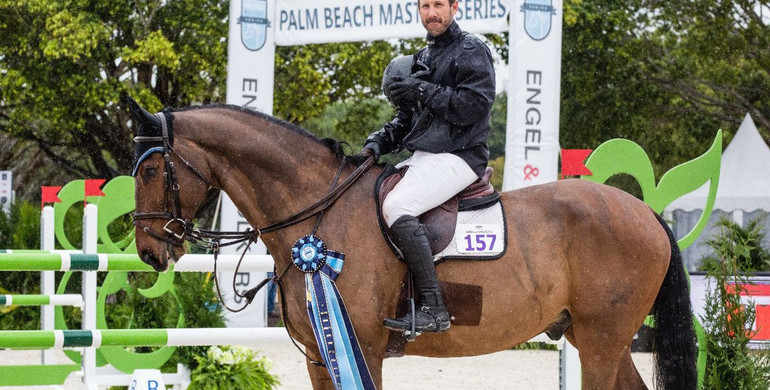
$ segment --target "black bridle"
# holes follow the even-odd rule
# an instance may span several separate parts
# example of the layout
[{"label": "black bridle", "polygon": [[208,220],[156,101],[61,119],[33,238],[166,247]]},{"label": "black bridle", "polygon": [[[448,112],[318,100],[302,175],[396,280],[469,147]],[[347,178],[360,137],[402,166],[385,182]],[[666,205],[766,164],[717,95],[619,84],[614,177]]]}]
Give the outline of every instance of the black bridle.
[{"label": "black bridle", "polygon": [[[193,222],[182,216],[180,190],[177,178],[175,165],[171,158],[172,154],[176,155],[190,171],[208,185],[209,189],[213,188],[211,182],[197,169],[172,148],[168,124],[164,112],[154,114],[160,120],[162,136],[138,136],[134,138],[135,143],[151,142],[155,143],[161,142],[165,167],[164,176],[164,211],[137,211],[133,213],[135,227],[139,227],[147,234],[170,245],[182,247],[185,241],[213,250],[216,255],[219,248],[239,243],[248,240],[255,241],[263,234],[279,230],[302,222],[321,214],[331,206],[364,172],[374,164],[374,158],[370,157],[355,170],[337,187],[337,182],[347,161],[343,158],[329,191],[325,196],[314,203],[284,219],[268,226],[242,232],[236,231],[218,231],[195,228]],[[153,231],[151,227],[140,222],[142,220],[156,220],[165,218],[166,222],[162,232]],[[183,230],[179,234],[170,227],[176,223]],[[222,239],[231,240],[223,244]],[[169,188],[172,196],[169,200]]]},{"label": "black bridle", "polygon": [[[236,265],[235,274],[237,274],[244,257],[252,243],[256,242],[263,234],[279,230],[305,221],[315,216],[319,217],[312,233],[318,229],[323,213],[369,168],[374,164],[375,159],[371,156],[359,166],[338,186],[337,183],[347,160],[343,158],[328,193],[316,202],[278,222],[262,228],[243,231],[217,231],[195,228],[193,222],[183,217],[181,207],[180,188],[177,179],[176,168],[171,155],[176,155],[182,163],[211,189],[213,185],[203,174],[173,149],[166,115],[162,112],[154,115],[160,120],[162,136],[138,136],[133,139],[137,143],[162,143],[162,149],[149,151],[162,152],[165,166],[164,177],[164,211],[137,211],[133,213],[134,225],[141,228],[143,232],[167,244],[167,249],[170,255],[174,246],[181,247],[185,241],[212,251],[214,256],[214,279],[220,301],[225,308],[233,312],[240,312],[250,304],[260,289],[270,280],[280,288],[283,320],[288,333],[288,319],[285,314],[285,302],[281,280],[292,264],[291,260],[282,271],[264,280],[255,287],[243,294],[239,293],[235,287],[235,278],[233,282],[233,291],[236,296],[247,299],[245,305],[238,309],[232,309],[226,305],[221,295],[217,276],[217,258],[221,247],[234,245],[245,241],[249,241]],[[162,232],[154,231],[151,227],[139,221],[166,219]],[[293,343],[313,364],[324,366],[324,364],[309,357],[294,341],[290,334]],[[177,233],[172,227],[181,228],[181,233]],[[137,160],[137,168],[141,162]]]}]

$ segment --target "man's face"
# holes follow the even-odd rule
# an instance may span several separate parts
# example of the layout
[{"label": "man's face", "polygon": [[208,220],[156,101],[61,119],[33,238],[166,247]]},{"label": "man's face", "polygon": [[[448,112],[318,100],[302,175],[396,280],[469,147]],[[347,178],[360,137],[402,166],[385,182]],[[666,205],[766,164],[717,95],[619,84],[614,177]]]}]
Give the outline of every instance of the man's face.
[{"label": "man's face", "polygon": [[421,20],[424,27],[431,36],[436,37],[444,33],[451,24],[458,9],[458,4],[456,0],[450,7],[449,0],[419,0],[419,7]]}]

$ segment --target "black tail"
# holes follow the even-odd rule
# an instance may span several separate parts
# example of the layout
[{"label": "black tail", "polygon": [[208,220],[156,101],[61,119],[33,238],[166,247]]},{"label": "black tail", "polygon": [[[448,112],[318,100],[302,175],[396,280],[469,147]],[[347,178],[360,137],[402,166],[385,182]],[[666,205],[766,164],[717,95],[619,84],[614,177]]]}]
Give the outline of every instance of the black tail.
[{"label": "black tail", "polygon": [[657,218],[666,231],[671,244],[671,255],[669,267],[653,307],[653,312],[655,323],[655,337],[654,341],[655,357],[655,380],[657,389],[672,389],[683,390],[696,389],[697,383],[697,374],[696,365],[697,353],[688,280],[686,275],[680,250],[671,230],[662,218],[656,213]]}]

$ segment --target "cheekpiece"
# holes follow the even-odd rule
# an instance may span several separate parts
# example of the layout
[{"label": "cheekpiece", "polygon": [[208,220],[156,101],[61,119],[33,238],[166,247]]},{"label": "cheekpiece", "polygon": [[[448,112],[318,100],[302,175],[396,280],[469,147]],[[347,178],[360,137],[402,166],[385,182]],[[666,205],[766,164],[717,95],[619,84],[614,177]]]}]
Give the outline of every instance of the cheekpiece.
[{"label": "cheekpiece", "polygon": [[307,273],[313,273],[319,270],[325,264],[326,260],[327,251],[325,243],[319,238],[312,235],[306,235],[297,240],[294,245],[291,253],[293,264],[301,271]]}]

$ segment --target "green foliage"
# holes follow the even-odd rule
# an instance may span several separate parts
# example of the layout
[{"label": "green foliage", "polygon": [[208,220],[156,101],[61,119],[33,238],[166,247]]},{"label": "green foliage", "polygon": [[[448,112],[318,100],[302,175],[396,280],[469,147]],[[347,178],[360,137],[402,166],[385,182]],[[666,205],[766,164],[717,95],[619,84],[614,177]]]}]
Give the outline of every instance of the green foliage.
[{"label": "green foliage", "polygon": [[[28,1],[0,0],[0,75],[0,132],[27,143],[6,152],[17,158],[4,158],[19,175],[28,174],[34,177],[39,164],[27,164],[25,157],[43,155],[47,163],[58,165],[46,178],[51,183],[64,182],[74,178],[95,177],[108,179],[130,170],[132,158],[131,132],[125,107],[119,103],[121,94],[129,94],[153,111],[166,106],[185,106],[193,102],[224,101],[226,68],[227,2],[194,0],[115,2],[111,1],[33,0]],[[19,197],[31,197],[32,193],[22,187]],[[30,153],[30,146],[40,153]]]},{"label": "green foliage", "polygon": [[38,249],[40,246],[40,208],[36,205],[22,200],[18,200],[10,206],[10,214],[0,213],[0,249]]},{"label": "green foliage", "polygon": [[[38,206],[28,202],[17,200],[11,207],[9,216],[0,211],[0,249],[36,249],[40,247],[40,210]],[[20,306],[0,307],[0,329],[32,329],[39,328],[39,309],[35,307]],[[28,294],[39,293],[40,278],[39,273],[21,272],[0,272],[0,294]]]},{"label": "green foliage", "polygon": [[[734,255],[737,271],[745,272],[770,271],[770,253],[760,245],[765,236],[761,231],[763,218],[753,220],[748,223],[745,228],[727,218],[723,218],[715,225],[720,228],[720,234],[707,241],[707,245],[716,251],[719,256],[724,256],[726,251]],[[710,272],[722,268],[721,257],[710,256],[704,259],[699,269]]]},{"label": "green foliage", "polygon": [[515,350],[550,350],[555,351],[559,349],[556,344],[544,342],[526,342],[516,346],[510,349]]},{"label": "green foliage", "polygon": [[705,314],[702,319],[707,336],[707,363],[703,389],[727,390],[748,389],[767,389],[770,385],[770,353],[767,349],[749,350],[748,344],[753,333],[752,328],[756,318],[754,305],[741,306],[741,294],[750,283],[748,276],[741,271],[740,259],[747,259],[754,246],[743,240],[734,241],[734,236],[724,230],[708,244],[714,249],[716,254],[709,273],[712,288],[707,292]]},{"label": "green foliage", "polygon": [[728,141],[745,114],[750,112],[767,140],[770,127],[770,91],[767,87],[770,27],[762,21],[761,11],[768,10],[769,0],[750,3],[713,1],[653,3],[645,0],[565,0],[562,71],[562,95],[560,141],[563,148],[591,148],[611,138],[626,138],[634,141],[649,153],[658,173],[696,157],[697,149],[691,146],[712,138],[716,129],[723,128]]},{"label": "green foliage", "polygon": [[490,133],[488,137],[488,143],[490,151],[490,159],[493,160],[499,157],[504,157],[505,155],[506,129],[507,119],[507,94],[504,92],[496,95],[495,101],[490,111]]},{"label": "green foliage", "polygon": [[212,346],[205,355],[196,357],[198,365],[191,375],[190,390],[236,390],[249,389],[258,390],[275,388],[280,383],[277,378],[269,373],[270,361],[265,357],[257,358],[257,353],[245,347],[238,347],[226,346],[220,347]]},{"label": "green foliage", "polygon": [[498,191],[502,191],[503,180],[504,172],[504,156],[500,156],[495,159],[491,160],[488,165],[494,169],[493,174],[490,181],[494,188]]},{"label": "green foliage", "polygon": [[305,128],[319,137],[328,137],[347,142],[352,148],[352,153],[358,152],[362,148],[364,141],[369,134],[382,127],[384,123],[392,119],[395,111],[387,101],[374,98],[369,98],[356,101],[352,100],[329,104],[320,115],[309,118],[300,124]]}]

